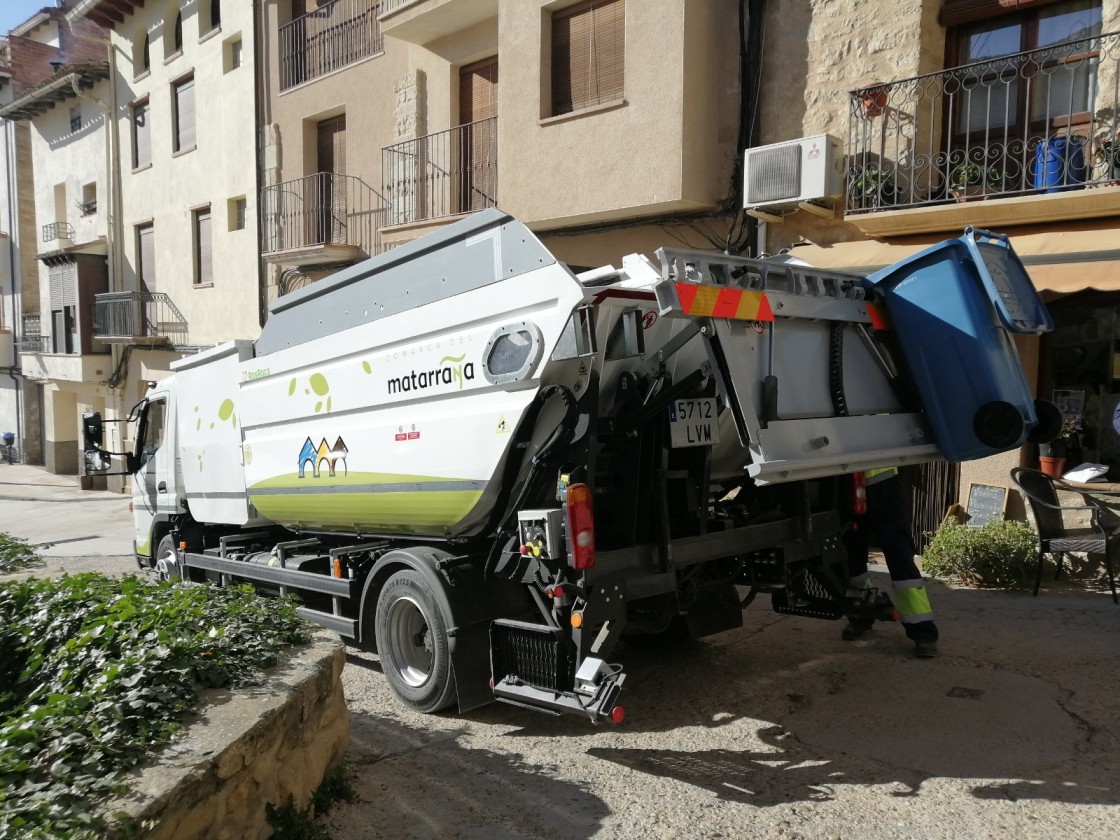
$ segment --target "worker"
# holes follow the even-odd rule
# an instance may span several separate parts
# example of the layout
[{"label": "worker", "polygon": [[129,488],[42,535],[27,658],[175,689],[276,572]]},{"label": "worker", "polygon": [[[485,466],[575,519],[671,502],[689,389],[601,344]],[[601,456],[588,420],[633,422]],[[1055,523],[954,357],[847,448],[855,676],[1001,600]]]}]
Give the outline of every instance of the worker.
[{"label": "worker", "polygon": [[[906,636],[915,643],[915,655],[921,658],[932,658],[936,656],[939,635],[920,572],[914,560],[916,552],[909,531],[909,520],[896,467],[865,471],[866,513],[856,515],[853,525],[845,533],[845,545],[848,554],[849,574],[848,597],[863,597],[870,587],[868,579],[868,554],[870,537],[873,533],[883,552],[891,579],[895,607],[899,611]],[[842,639],[850,641],[862,638],[873,626],[874,618],[851,618],[842,632]]]}]

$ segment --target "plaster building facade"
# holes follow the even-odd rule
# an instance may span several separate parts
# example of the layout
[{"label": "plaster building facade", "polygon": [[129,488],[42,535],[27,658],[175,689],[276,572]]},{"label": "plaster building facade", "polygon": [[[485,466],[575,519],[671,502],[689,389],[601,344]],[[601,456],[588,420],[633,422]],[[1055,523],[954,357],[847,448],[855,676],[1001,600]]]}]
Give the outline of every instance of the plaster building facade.
[{"label": "plaster building facade", "polygon": [[282,293],[351,261],[415,238],[472,211],[496,205],[528,224],[561,258],[577,266],[596,266],[668,243],[714,247],[740,235],[733,211],[740,123],[740,4],[729,0],[648,3],[620,0],[590,3],[490,0],[403,2],[399,0],[267,0],[261,5],[262,251],[271,272],[270,295]]},{"label": "plaster building facade", "polygon": [[55,472],[77,473],[80,407],[95,404],[106,394],[97,377],[110,367],[106,348],[94,339],[93,296],[107,289],[105,214],[98,212],[97,197],[106,163],[104,96],[108,69],[101,56],[104,33],[94,25],[69,26],[63,8],[45,8],[8,35],[11,87],[0,110],[5,126],[6,217],[10,226],[6,259],[13,275],[6,303],[14,335],[7,378],[13,383],[2,392],[4,414],[10,416],[22,459],[43,462]]}]

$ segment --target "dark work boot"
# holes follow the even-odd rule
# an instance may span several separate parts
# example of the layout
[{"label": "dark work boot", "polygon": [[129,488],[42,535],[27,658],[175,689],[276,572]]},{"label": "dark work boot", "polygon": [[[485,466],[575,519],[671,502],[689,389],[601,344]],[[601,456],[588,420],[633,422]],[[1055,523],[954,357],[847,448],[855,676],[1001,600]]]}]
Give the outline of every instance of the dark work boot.
[{"label": "dark work boot", "polygon": [[872,619],[849,619],[847,625],[843,628],[841,636],[842,640],[849,641],[853,641],[861,639],[872,629],[874,622]]}]

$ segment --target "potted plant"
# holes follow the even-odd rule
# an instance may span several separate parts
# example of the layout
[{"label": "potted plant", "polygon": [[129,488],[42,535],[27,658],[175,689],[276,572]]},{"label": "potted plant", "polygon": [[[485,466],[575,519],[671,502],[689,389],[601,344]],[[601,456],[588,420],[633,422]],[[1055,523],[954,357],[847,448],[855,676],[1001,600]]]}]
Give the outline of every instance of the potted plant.
[{"label": "potted plant", "polygon": [[859,98],[861,112],[866,118],[870,119],[881,115],[888,105],[890,89],[889,85],[878,82],[874,82],[856,91]]},{"label": "potted plant", "polygon": [[1094,138],[1094,161],[1098,167],[1095,180],[1100,180],[1110,184],[1120,183],[1120,128],[1114,132],[1110,130],[1103,133]]},{"label": "potted plant", "polygon": [[890,172],[882,170],[875,166],[871,166],[862,170],[852,182],[851,195],[853,206],[857,208],[868,209],[894,205],[898,200],[898,189],[893,176]]},{"label": "potted plant", "polygon": [[965,201],[982,193],[985,182],[985,168],[975,162],[966,162],[958,165],[950,173],[948,182],[950,190],[958,201]]},{"label": "potted plant", "polygon": [[1049,442],[1039,444],[1040,468],[1042,472],[1055,477],[1059,477],[1063,474],[1070,450],[1076,441],[1078,432],[1074,419],[1067,418],[1063,420],[1061,429],[1056,437]]}]

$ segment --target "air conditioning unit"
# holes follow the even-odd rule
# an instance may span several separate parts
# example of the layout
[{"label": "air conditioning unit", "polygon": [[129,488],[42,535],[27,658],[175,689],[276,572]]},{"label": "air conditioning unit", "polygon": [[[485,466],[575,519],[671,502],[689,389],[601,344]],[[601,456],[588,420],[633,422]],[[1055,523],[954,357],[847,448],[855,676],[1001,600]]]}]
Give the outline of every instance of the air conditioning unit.
[{"label": "air conditioning unit", "polygon": [[839,197],[843,191],[842,157],[838,140],[828,134],[822,134],[745,150],[744,175],[744,208],[792,209],[805,202],[818,202]]}]

